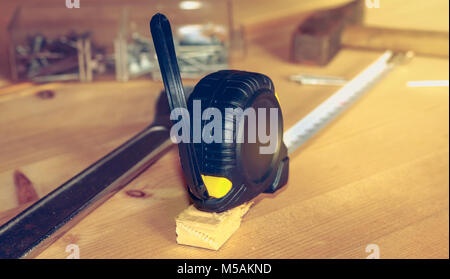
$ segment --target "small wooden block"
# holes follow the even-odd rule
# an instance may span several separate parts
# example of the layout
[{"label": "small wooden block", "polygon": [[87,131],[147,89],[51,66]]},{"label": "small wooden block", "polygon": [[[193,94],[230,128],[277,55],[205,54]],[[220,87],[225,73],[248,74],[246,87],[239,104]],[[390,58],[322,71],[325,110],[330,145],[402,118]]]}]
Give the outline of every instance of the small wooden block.
[{"label": "small wooden block", "polygon": [[180,244],[209,249],[214,250],[218,250],[233,234],[240,226],[242,218],[253,204],[250,202],[221,213],[214,213],[201,211],[197,209],[192,205],[182,212],[176,217],[176,223],[177,243]]}]

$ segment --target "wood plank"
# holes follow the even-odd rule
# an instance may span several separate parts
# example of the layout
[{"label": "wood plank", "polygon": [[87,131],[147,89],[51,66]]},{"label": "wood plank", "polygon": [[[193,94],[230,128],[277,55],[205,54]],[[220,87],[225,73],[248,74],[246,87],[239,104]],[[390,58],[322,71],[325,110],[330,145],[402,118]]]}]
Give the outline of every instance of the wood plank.
[{"label": "wood plank", "polygon": [[243,218],[250,208],[253,203],[247,203],[220,213],[200,211],[193,205],[191,205],[177,216],[175,220],[176,224],[177,243],[181,245],[186,245],[194,247],[203,248],[214,250],[219,250],[222,246],[239,228]]}]

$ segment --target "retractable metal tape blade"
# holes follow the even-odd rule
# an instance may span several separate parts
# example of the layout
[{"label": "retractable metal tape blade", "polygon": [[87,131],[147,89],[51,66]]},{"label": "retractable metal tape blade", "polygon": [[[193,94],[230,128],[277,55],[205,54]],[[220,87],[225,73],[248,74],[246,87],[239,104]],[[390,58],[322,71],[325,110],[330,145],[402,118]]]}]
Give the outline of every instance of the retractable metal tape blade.
[{"label": "retractable metal tape blade", "polygon": [[391,51],[386,51],[375,61],[331,96],[284,133],[284,140],[288,148],[288,154],[292,154],[296,150],[304,143],[313,136],[334,119],[347,108],[350,106],[379,80],[392,70],[395,65],[402,62],[402,59],[406,59],[403,53],[394,53]]},{"label": "retractable metal tape blade", "polygon": [[[232,70],[219,71],[205,76],[196,86],[186,102],[175,52],[170,24],[167,18],[161,14],[155,14],[150,23],[150,27],[169,104],[171,110],[178,109],[186,109],[189,113],[190,124],[184,123],[183,127],[191,127],[190,123],[196,121],[193,116],[194,105],[195,101],[199,102],[202,108],[216,107],[224,116],[227,109],[240,109],[244,111],[248,108],[252,108],[257,111],[262,108],[267,114],[263,119],[269,119],[269,113],[276,110],[276,143],[274,151],[267,154],[260,152],[268,144],[260,141],[258,136],[254,142],[248,140],[249,136],[245,136],[246,130],[261,129],[258,127],[249,127],[255,123],[250,122],[248,117],[244,117],[243,125],[238,126],[235,118],[223,117],[221,135],[228,140],[207,143],[202,140],[198,142],[182,142],[178,144],[181,164],[186,178],[188,193],[197,208],[207,211],[220,212],[233,208],[250,200],[263,192],[273,193],[287,183],[289,159],[286,146],[283,142],[283,121],[280,105],[271,80],[263,74]],[[202,119],[200,128],[201,132],[209,122]],[[236,140],[243,136],[244,132],[244,141]],[[184,116],[178,121],[186,121]],[[266,130],[270,128],[266,122]]]}]

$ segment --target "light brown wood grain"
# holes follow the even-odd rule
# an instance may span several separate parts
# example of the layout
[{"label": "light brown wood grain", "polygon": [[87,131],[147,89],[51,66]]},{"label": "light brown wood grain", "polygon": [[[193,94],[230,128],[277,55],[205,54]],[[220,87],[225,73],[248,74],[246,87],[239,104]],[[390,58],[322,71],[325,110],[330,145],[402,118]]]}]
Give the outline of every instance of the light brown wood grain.
[{"label": "light brown wood grain", "polygon": [[401,29],[384,28],[355,25],[351,26],[347,26],[342,34],[341,43],[343,47],[350,47],[379,50],[405,51],[411,51],[418,55],[427,55],[448,58],[449,54],[449,33],[447,32],[428,31]]},{"label": "light brown wood grain", "polygon": [[[15,170],[20,170],[31,180],[39,196],[41,197],[113,149],[152,122],[154,110],[154,102],[163,86],[143,81],[127,85],[120,83],[98,83],[95,87],[85,84],[50,84],[31,88],[16,95],[11,94],[0,97],[0,132],[1,136],[0,157],[0,178],[1,184],[0,211],[12,208],[18,204],[15,194],[13,175]],[[54,91],[54,97],[49,99],[42,99],[36,95],[43,90],[50,90]]]},{"label": "light brown wood grain", "polygon": [[366,9],[365,23],[370,26],[387,27],[391,28],[408,29],[430,30],[439,31],[449,31],[449,26],[448,22],[449,16],[449,2],[440,0],[429,0],[425,1],[417,0],[380,0],[380,8],[376,8]]},{"label": "light brown wood grain", "polygon": [[179,214],[175,219],[176,225],[177,243],[181,245],[186,245],[198,248],[202,248],[214,250],[219,250],[222,246],[239,228],[243,218],[250,208],[253,203],[246,203],[221,213],[201,211],[193,205],[191,205]]}]

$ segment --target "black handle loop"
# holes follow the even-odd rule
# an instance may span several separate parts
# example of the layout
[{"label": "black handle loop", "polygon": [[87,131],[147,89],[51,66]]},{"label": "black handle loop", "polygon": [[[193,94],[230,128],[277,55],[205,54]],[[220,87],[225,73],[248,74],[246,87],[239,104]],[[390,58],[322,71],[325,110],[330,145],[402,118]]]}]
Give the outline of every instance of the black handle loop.
[{"label": "black handle loop", "polygon": [[[171,110],[178,108],[187,110],[187,106],[183,87],[176,56],[171,28],[169,21],[163,14],[157,13],[152,18],[150,22],[150,28],[160,68],[161,73],[168,99],[169,105]],[[185,174],[187,182],[190,188],[191,193],[200,199],[208,199],[209,197],[201,175],[196,154],[194,150],[194,146],[191,140],[187,143],[180,142],[178,145],[181,164]],[[188,123],[183,123],[185,127],[190,127]],[[187,121],[184,117],[179,121]]]}]

